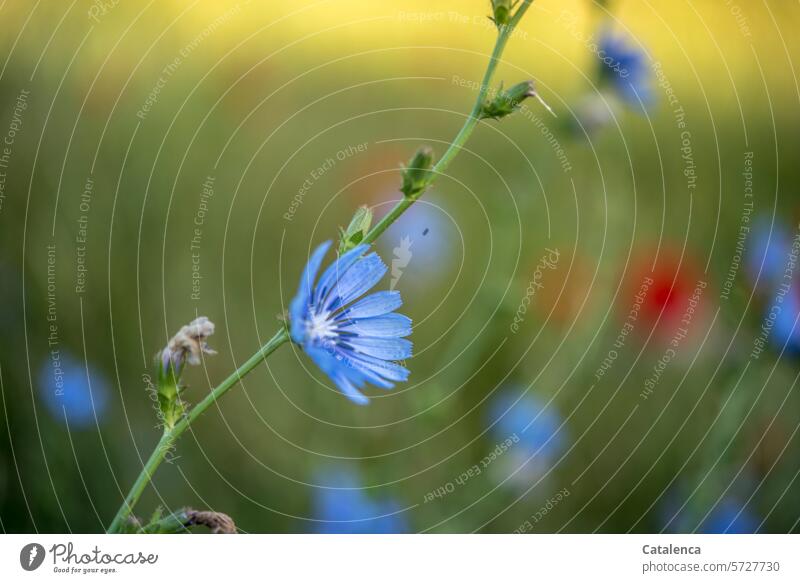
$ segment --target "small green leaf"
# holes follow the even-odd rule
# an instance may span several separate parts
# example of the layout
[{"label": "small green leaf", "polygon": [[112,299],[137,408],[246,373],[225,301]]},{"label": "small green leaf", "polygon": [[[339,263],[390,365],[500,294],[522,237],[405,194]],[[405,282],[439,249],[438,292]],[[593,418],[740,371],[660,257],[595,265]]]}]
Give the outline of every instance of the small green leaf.
[{"label": "small green leaf", "polygon": [[373,217],[372,211],[366,206],[361,206],[356,211],[347,228],[345,229],[340,229],[340,234],[339,253],[343,254],[360,244],[370,229]]}]

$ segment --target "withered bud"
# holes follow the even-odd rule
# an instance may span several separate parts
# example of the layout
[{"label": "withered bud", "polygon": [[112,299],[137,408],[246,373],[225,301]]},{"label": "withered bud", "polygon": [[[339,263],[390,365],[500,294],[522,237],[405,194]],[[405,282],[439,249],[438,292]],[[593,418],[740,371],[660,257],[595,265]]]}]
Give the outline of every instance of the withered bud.
[{"label": "withered bud", "polygon": [[186,527],[193,526],[204,526],[208,528],[212,534],[236,534],[237,530],[234,522],[231,517],[225,514],[211,511],[199,511],[191,509],[187,509],[185,513],[187,517]]},{"label": "withered bud", "polygon": [[206,316],[201,316],[181,328],[162,351],[161,358],[164,370],[168,370],[171,363],[176,372],[180,371],[185,363],[199,365],[203,354],[213,355],[217,353],[206,344],[206,339],[214,333],[215,325]]}]

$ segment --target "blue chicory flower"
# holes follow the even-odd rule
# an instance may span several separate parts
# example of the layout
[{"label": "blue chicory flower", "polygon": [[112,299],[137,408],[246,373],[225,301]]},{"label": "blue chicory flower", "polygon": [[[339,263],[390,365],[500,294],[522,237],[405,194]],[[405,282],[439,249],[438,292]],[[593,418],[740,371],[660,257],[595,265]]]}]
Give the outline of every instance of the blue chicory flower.
[{"label": "blue chicory flower", "polygon": [[359,390],[368,382],[385,389],[393,388],[393,381],[406,381],[410,372],[396,362],[412,356],[412,343],[404,338],[411,333],[411,319],[393,312],[403,304],[398,291],[382,291],[360,298],[376,285],[388,270],[376,253],[365,254],[369,246],[361,245],[342,255],[326,269],[314,286],[316,276],[324,256],[332,243],[328,241],[322,244],[313,252],[302,276],[297,294],[290,304],[291,337],[330,378],[345,395],[357,404],[365,404],[369,401]]},{"label": "blue chicory flower", "polygon": [[408,532],[409,528],[401,507],[395,500],[388,498],[378,498],[367,496],[355,472],[344,469],[338,469],[321,476],[326,485],[315,488],[313,506],[314,517],[317,521],[315,531],[321,534],[383,534]]},{"label": "blue chicory flower", "polygon": [[638,107],[640,101],[646,105],[650,104],[653,99],[650,86],[650,73],[646,59],[646,55],[640,50],[628,44],[627,40],[621,36],[614,36],[609,29],[604,29],[599,36],[598,56],[600,60],[600,80],[609,83],[623,100],[630,104]]}]

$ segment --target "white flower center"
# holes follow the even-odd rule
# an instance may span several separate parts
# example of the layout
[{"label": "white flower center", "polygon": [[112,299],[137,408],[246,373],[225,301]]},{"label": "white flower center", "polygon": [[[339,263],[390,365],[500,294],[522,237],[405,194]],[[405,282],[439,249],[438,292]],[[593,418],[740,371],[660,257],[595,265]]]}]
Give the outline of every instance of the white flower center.
[{"label": "white flower center", "polygon": [[336,326],[333,320],[329,319],[330,312],[326,311],[318,314],[313,313],[307,323],[307,333],[314,339],[325,339],[337,337]]}]

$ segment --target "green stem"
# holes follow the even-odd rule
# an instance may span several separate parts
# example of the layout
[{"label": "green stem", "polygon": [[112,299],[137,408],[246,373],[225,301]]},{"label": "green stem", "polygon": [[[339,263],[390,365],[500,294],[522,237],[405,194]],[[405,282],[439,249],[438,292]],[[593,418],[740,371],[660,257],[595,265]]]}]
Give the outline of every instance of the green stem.
[{"label": "green stem", "polygon": [[[437,177],[444,173],[452,160],[457,155],[469,138],[480,120],[480,115],[490,87],[496,69],[506,45],[510,37],[518,23],[531,4],[532,0],[525,0],[508,25],[500,30],[477,96],[475,103],[467,119],[459,132],[444,154],[434,166],[431,171],[431,177],[426,187],[431,185]],[[421,197],[425,189],[414,195],[405,197],[400,201],[367,233],[362,242],[368,244],[373,242],[415,202]]]},{"label": "green stem", "polygon": [[175,534],[185,532],[190,521],[190,517],[185,510],[180,510],[176,512],[151,523],[143,526],[135,532],[138,534]]},{"label": "green stem", "polygon": [[[289,331],[284,327],[268,342],[193,408],[176,424],[171,428],[166,429],[158,444],[146,463],[108,529],[109,534],[120,532],[145,488],[177,439],[191,424],[198,417],[263,360],[281,345],[289,341]],[[462,148],[480,120],[480,114],[496,69],[509,38],[533,0],[524,0],[508,25],[499,30],[498,36],[475,103],[467,119],[459,132],[444,154],[432,168],[431,177],[426,186],[430,186],[437,177],[445,172],[450,163]],[[373,242],[417,200],[424,193],[424,189],[413,196],[405,197],[367,233],[362,242],[369,244]]]},{"label": "green stem", "polygon": [[286,328],[282,327],[270,340],[195,406],[176,424],[171,428],[166,429],[159,442],[146,463],[108,529],[108,533],[116,533],[120,531],[156,470],[164,460],[168,452],[181,434],[187,430],[193,421],[201,415],[225,393],[236,384],[270,354],[280,346],[289,340],[289,334]]}]

